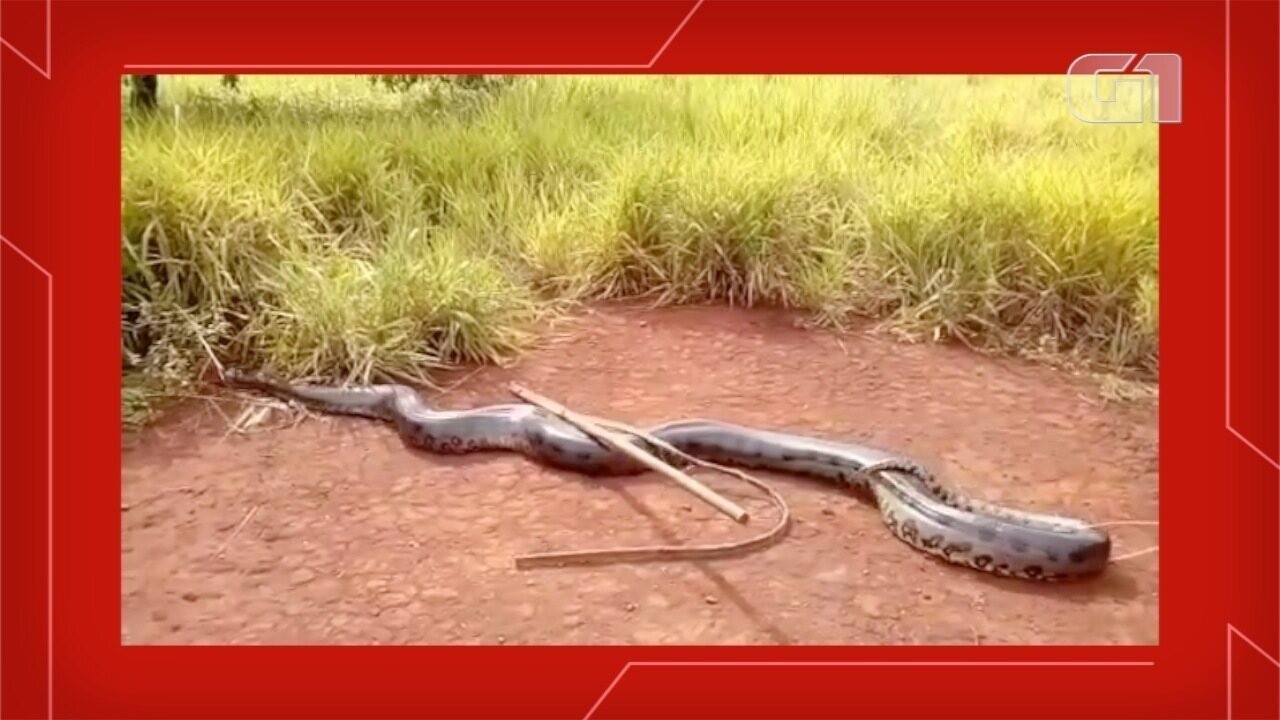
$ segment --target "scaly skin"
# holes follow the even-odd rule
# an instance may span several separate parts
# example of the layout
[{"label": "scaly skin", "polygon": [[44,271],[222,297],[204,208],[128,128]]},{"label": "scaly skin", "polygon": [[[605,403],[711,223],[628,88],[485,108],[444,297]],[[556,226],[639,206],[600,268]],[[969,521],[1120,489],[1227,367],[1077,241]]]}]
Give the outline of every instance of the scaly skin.
[{"label": "scaly skin", "polygon": [[[1064,580],[1101,573],[1110,559],[1110,536],[1077,519],[1018,511],[971,499],[943,484],[923,467],[872,448],[744,427],[708,420],[686,420],[665,423],[647,431],[689,455],[711,462],[817,477],[868,490],[875,498],[883,520],[895,536],[915,548],[955,564],[998,575],[1040,581]],[[229,386],[254,389],[301,402],[325,412],[366,417],[391,422],[409,443],[431,452],[452,454],[489,450],[515,451],[548,465],[596,476],[639,474],[646,469],[626,454],[606,448],[573,426],[530,404],[497,405],[464,411],[431,410],[411,388],[399,385],[375,385],[345,388],[290,384],[263,376],[229,370],[224,379]]]}]

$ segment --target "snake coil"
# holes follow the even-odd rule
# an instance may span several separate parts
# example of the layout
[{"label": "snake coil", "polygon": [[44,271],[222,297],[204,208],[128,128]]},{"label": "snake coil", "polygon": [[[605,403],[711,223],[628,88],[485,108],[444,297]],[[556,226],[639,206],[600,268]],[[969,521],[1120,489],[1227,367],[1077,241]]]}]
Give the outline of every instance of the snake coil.
[{"label": "snake coil", "polygon": [[[1016,510],[972,499],[943,483],[921,465],[873,448],[739,426],[711,420],[687,420],[664,423],[646,432],[696,458],[728,465],[790,473],[830,480],[870,492],[890,532],[905,543],[945,561],[1002,576],[1041,581],[1063,580],[1097,574],[1105,568],[1111,553],[1110,535],[1078,519]],[[339,387],[287,383],[262,375],[228,369],[223,376],[227,386],[257,390],[296,401],[328,413],[366,417],[393,423],[406,442],[431,452],[453,454],[490,450],[515,451],[551,466],[597,476],[638,474],[646,469],[628,455],[603,447],[572,425],[530,404],[496,405],[463,411],[432,410],[411,387],[393,384]]]}]

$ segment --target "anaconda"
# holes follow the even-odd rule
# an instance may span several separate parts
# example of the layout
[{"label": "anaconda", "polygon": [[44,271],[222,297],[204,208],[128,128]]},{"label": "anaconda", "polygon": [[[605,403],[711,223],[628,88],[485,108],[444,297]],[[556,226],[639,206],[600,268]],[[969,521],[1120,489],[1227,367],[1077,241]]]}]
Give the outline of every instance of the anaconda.
[{"label": "anaconda", "polygon": [[[713,420],[692,419],[669,422],[646,431],[692,457],[742,468],[763,469],[829,480],[869,491],[892,535],[913,547],[947,562],[1002,576],[1041,581],[1063,580],[1097,574],[1105,568],[1112,548],[1109,535],[1079,519],[1021,511],[978,501],[943,483],[921,465],[872,447],[746,427]],[[453,454],[496,450],[517,452],[551,466],[595,476],[637,475],[646,469],[631,457],[602,445],[572,425],[535,406],[524,404],[495,405],[459,411],[433,409],[409,386],[391,384],[339,387],[289,383],[263,375],[228,370],[223,378],[229,386],[260,390],[329,413],[367,417],[392,423],[407,442],[430,452]]]}]

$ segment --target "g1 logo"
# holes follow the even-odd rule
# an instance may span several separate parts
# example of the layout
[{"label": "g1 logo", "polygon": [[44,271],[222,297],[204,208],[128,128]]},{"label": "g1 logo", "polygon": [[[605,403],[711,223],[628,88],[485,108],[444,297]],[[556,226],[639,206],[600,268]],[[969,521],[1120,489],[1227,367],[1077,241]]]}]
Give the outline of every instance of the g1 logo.
[{"label": "g1 logo", "polygon": [[1069,66],[1066,77],[1066,99],[1069,110],[1077,119],[1091,123],[1141,123],[1149,118],[1152,122],[1164,124],[1181,124],[1181,57],[1171,53],[1154,53],[1143,55],[1137,63],[1132,63],[1138,56],[1132,53],[1089,53],[1076,58]]}]

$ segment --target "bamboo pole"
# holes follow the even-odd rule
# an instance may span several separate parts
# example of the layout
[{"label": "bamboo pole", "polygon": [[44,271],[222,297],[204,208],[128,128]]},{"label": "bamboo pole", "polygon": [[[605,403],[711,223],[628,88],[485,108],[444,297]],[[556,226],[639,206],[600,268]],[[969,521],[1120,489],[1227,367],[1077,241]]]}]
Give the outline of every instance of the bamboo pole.
[{"label": "bamboo pole", "polygon": [[646,466],[666,476],[688,491],[740,523],[745,523],[749,517],[745,509],[720,495],[688,475],[669,465],[629,441],[627,437],[601,426],[592,420],[532,391],[510,382],[508,389],[517,397],[548,411],[608,446],[626,454]]}]

